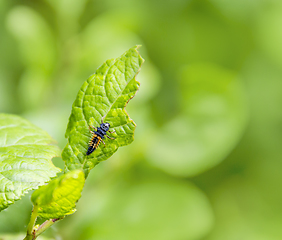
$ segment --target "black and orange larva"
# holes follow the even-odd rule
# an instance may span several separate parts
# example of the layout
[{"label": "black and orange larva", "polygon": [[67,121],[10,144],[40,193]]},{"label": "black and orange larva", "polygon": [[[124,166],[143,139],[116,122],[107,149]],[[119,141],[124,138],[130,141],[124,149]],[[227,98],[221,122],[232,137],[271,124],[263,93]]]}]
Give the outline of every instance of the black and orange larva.
[{"label": "black and orange larva", "polygon": [[[101,139],[104,139],[104,136],[108,137],[110,139],[116,139],[112,137],[110,137],[106,134],[108,130],[108,132],[112,133],[114,133],[109,131],[110,125],[111,124],[107,123],[108,122],[103,123],[103,118],[102,120],[102,124],[101,122],[100,127],[96,128],[91,126],[89,126],[89,129],[92,134],[91,140],[89,142],[89,146],[86,155],[90,155],[95,149],[97,149],[100,143],[103,142],[104,146],[105,145],[104,141]],[[91,127],[97,130],[92,132],[90,127]]]}]

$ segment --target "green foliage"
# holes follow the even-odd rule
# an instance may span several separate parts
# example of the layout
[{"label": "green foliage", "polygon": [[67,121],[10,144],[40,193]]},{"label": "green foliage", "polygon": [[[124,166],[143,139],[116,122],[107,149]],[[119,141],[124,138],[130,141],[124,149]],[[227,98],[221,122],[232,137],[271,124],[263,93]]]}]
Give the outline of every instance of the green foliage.
[{"label": "green foliage", "polygon": [[[0,240],[21,240],[26,236],[23,234],[6,234],[4,235],[0,235]],[[39,240],[52,240],[55,238],[49,238],[44,236],[40,236],[36,239]]]},{"label": "green foliage", "polygon": [[[78,169],[82,168],[87,176],[90,170],[98,163],[108,158],[121,146],[127,145],[133,141],[133,136],[135,128],[135,123],[129,117],[124,108],[128,102],[135,94],[139,87],[139,83],[136,81],[135,77],[139,71],[144,60],[141,57],[138,52],[138,45],[127,51],[117,59],[112,59],[107,61],[84,83],[79,92],[73,105],[71,114],[65,136],[69,139],[67,145],[63,151],[62,156],[68,170]],[[106,146],[100,147],[87,157],[86,153],[91,135],[89,131],[89,126],[98,127],[102,120],[103,117],[105,122],[109,122],[112,128],[116,133],[112,135],[116,140],[105,139]]]},{"label": "green foliage", "polygon": [[71,214],[77,210],[74,209],[76,203],[81,196],[81,192],[83,188],[85,180],[83,171],[79,170],[73,170],[55,179],[48,183],[48,185],[42,186],[33,193],[31,199],[34,205],[38,206],[38,216],[48,219],[55,218],[61,218],[67,215]]},{"label": "green foliage", "polygon": [[[280,189],[282,181],[281,167],[282,143],[281,125],[282,53],[281,40],[282,8],[281,1],[210,0],[170,1],[134,1],[121,0],[88,1],[0,1],[0,112],[19,113],[45,129],[57,140],[62,148],[67,144],[64,135],[72,103],[78,90],[87,76],[104,61],[120,54],[137,43],[142,43],[142,56],[147,59],[137,80],[141,83],[139,92],[134,99],[126,108],[131,117],[137,125],[134,135],[134,144],[120,149],[111,157],[112,161],[106,161],[96,167],[95,174],[90,174],[75,214],[61,221],[56,231],[48,232],[59,238],[71,240],[101,239],[102,232],[113,231],[124,240],[135,238],[127,235],[133,229],[139,232],[136,224],[151,232],[157,221],[162,230],[178,237],[186,228],[202,234],[194,235],[187,231],[184,239],[226,240],[233,239],[277,240],[282,238],[282,211],[281,207],[282,195]],[[0,213],[0,233],[25,231],[31,209],[29,194]],[[201,217],[205,220],[209,216],[199,213],[198,209],[205,209],[205,202],[197,199],[185,213],[194,219],[184,221],[178,211],[178,199],[193,197],[193,193],[183,187],[180,195],[175,191],[183,184],[190,185],[190,176],[197,191],[211,206],[216,219],[210,232],[205,221],[196,221]],[[160,172],[168,176],[167,196],[158,197],[154,193],[156,186],[162,188],[157,182],[162,180]],[[141,182],[139,187],[135,180],[142,175],[147,179],[149,170],[154,168],[154,179],[148,178],[148,183]],[[136,204],[148,218],[139,221],[141,213],[131,206],[138,195]],[[165,217],[170,218],[173,228],[167,227]],[[121,175],[125,182],[119,182],[116,175]],[[133,174],[125,178],[124,169]],[[84,133],[90,138],[89,131],[85,128]],[[144,196],[144,205],[138,199]],[[152,208],[147,200],[151,196]],[[107,147],[113,141],[107,139]],[[170,205],[163,203],[168,198]],[[111,188],[116,188],[114,195]]]},{"label": "green foliage", "polygon": [[[91,195],[91,199],[100,207],[86,205],[84,210],[78,212],[78,218],[81,217],[81,222],[76,224],[80,227],[73,229],[73,236],[67,235],[66,239],[80,239],[127,240],[134,239],[138,240],[151,239],[160,239],[164,240],[179,239],[201,239],[211,228],[213,221],[213,214],[208,199],[192,184],[184,182],[180,180],[173,180],[169,178],[160,176],[151,176],[147,175],[141,179],[130,183],[125,181],[124,178],[128,174],[123,173],[121,177],[113,179],[106,185],[110,188],[97,190]],[[86,202],[83,197],[80,202],[81,206]],[[89,216],[86,222],[85,215]],[[73,228],[67,225],[64,227]]]},{"label": "green foliage", "polygon": [[[140,69],[143,60],[137,51],[138,45],[127,51],[119,58],[106,61],[83,85],[73,105],[72,111],[66,133],[68,143],[62,155],[65,161],[68,172],[53,180],[47,185],[41,186],[55,176],[59,169],[55,167],[50,159],[59,155],[60,150],[46,132],[17,116],[5,114],[0,114],[0,129],[2,133],[0,139],[0,186],[2,192],[0,210],[4,209],[10,204],[17,200],[27,191],[40,187],[32,195],[31,199],[34,205],[25,239],[32,239],[43,232],[57,220],[76,211],[75,206],[80,197],[85,181],[85,175],[99,162],[108,158],[120,147],[132,143],[135,127],[135,123],[129,117],[124,109],[130,99],[134,96],[140,85],[135,78]],[[110,123],[115,132],[115,140],[108,143],[105,149],[99,149],[86,159],[85,155],[90,137],[88,126],[99,126],[102,120]],[[48,220],[39,226],[34,226],[38,216]],[[83,161],[78,162],[72,161],[82,157]],[[89,134],[84,134],[86,129]]]},{"label": "green foliage", "polygon": [[212,64],[196,64],[187,66],[180,72],[181,99],[182,105],[181,114],[163,126],[161,130],[153,140],[155,142],[148,152],[148,157],[154,165],[173,175],[186,176],[194,176],[212,167],[224,159],[241,137],[247,121],[247,104],[244,90],[241,82],[233,72]]},{"label": "green foliage", "polygon": [[[7,24],[9,31],[18,43],[19,45],[19,50],[21,53],[20,58],[23,62],[25,66],[28,66],[20,77],[20,81],[25,83],[21,84],[18,92],[21,103],[30,109],[38,104],[38,100],[51,101],[48,99],[44,98],[44,93],[53,91],[49,87],[49,80],[55,65],[56,51],[54,39],[49,25],[44,20],[36,11],[24,6],[19,6],[10,11],[7,17]],[[32,45],[32,51],[30,50]]]},{"label": "green foliage", "polygon": [[28,191],[37,188],[50,180],[50,178],[55,176],[61,170],[54,166],[51,160],[54,156],[59,156],[60,150],[55,144],[54,140],[44,131],[22,118],[14,115],[6,114],[0,114],[0,211],[6,208],[16,200],[18,200]]}]

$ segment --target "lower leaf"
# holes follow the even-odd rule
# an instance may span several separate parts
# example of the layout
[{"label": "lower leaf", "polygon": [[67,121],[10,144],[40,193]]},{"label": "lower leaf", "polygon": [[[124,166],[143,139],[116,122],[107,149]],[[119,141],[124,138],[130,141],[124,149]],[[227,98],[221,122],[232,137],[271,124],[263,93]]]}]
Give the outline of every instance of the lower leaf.
[{"label": "lower leaf", "polygon": [[32,194],[31,200],[38,208],[38,216],[47,219],[63,218],[66,215],[72,214],[76,211],[75,207],[77,202],[81,196],[81,192],[83,188],[85,180],[84,174],[82,170],[75,170],[67,173],[63,175],[58,178],[51,181],[48,185],[42,186]]}]

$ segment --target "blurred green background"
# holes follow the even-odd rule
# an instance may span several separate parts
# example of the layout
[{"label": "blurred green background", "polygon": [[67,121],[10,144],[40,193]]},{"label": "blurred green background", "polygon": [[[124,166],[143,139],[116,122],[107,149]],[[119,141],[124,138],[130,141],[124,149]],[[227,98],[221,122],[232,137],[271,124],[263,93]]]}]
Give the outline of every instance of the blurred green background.
[{"label": "blurred green background", "polygon": [[[137,124],[135,140],[131,145],[121,148],[108,160],[101,163],[91,171],[81,198],[77,205],[77,212],[57,224],[44,235],[57,239],[83,240],[282,240],[282,173],[282,110],[282,2],[278,0],[135,0],[105,1],[85,0],[0,0],[0,111],[21,115],[50,133],[58,142],[62,149],[66,143],[64,135],[73,102],[82,83],[107,59],[117,57],[134,45],[141,44],[140,53],[146,61],[137,79],[141,84],[140,90],[127,107],[128,113]],[[32,206],[28,195],[0,213],[0,233],[25,232]],[[63,169],[63,162],[58,158],[53,162]]]}]

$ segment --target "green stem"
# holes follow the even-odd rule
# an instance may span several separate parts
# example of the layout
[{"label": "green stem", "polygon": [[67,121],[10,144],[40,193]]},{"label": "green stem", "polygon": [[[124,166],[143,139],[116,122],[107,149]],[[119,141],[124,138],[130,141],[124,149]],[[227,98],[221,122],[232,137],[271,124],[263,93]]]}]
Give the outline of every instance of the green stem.
[{"label": "green stem", "polygon": [[51,220],[46,220],[44,223],[39,226],[35,232],[35,236],[34,240],[35,239],[42,233],[51,226],[57,221],[61,219],[49,219]]},{"label": "green stem", "polygon": [[34,205],[31,216],[27,229],[27,234],[25,238],[23,239],[26,240],[31,240],[35,239],[32,237],[34,236],[33,233],[33,228],[36,222],[38,210],[38,206],[36,205]]}]

